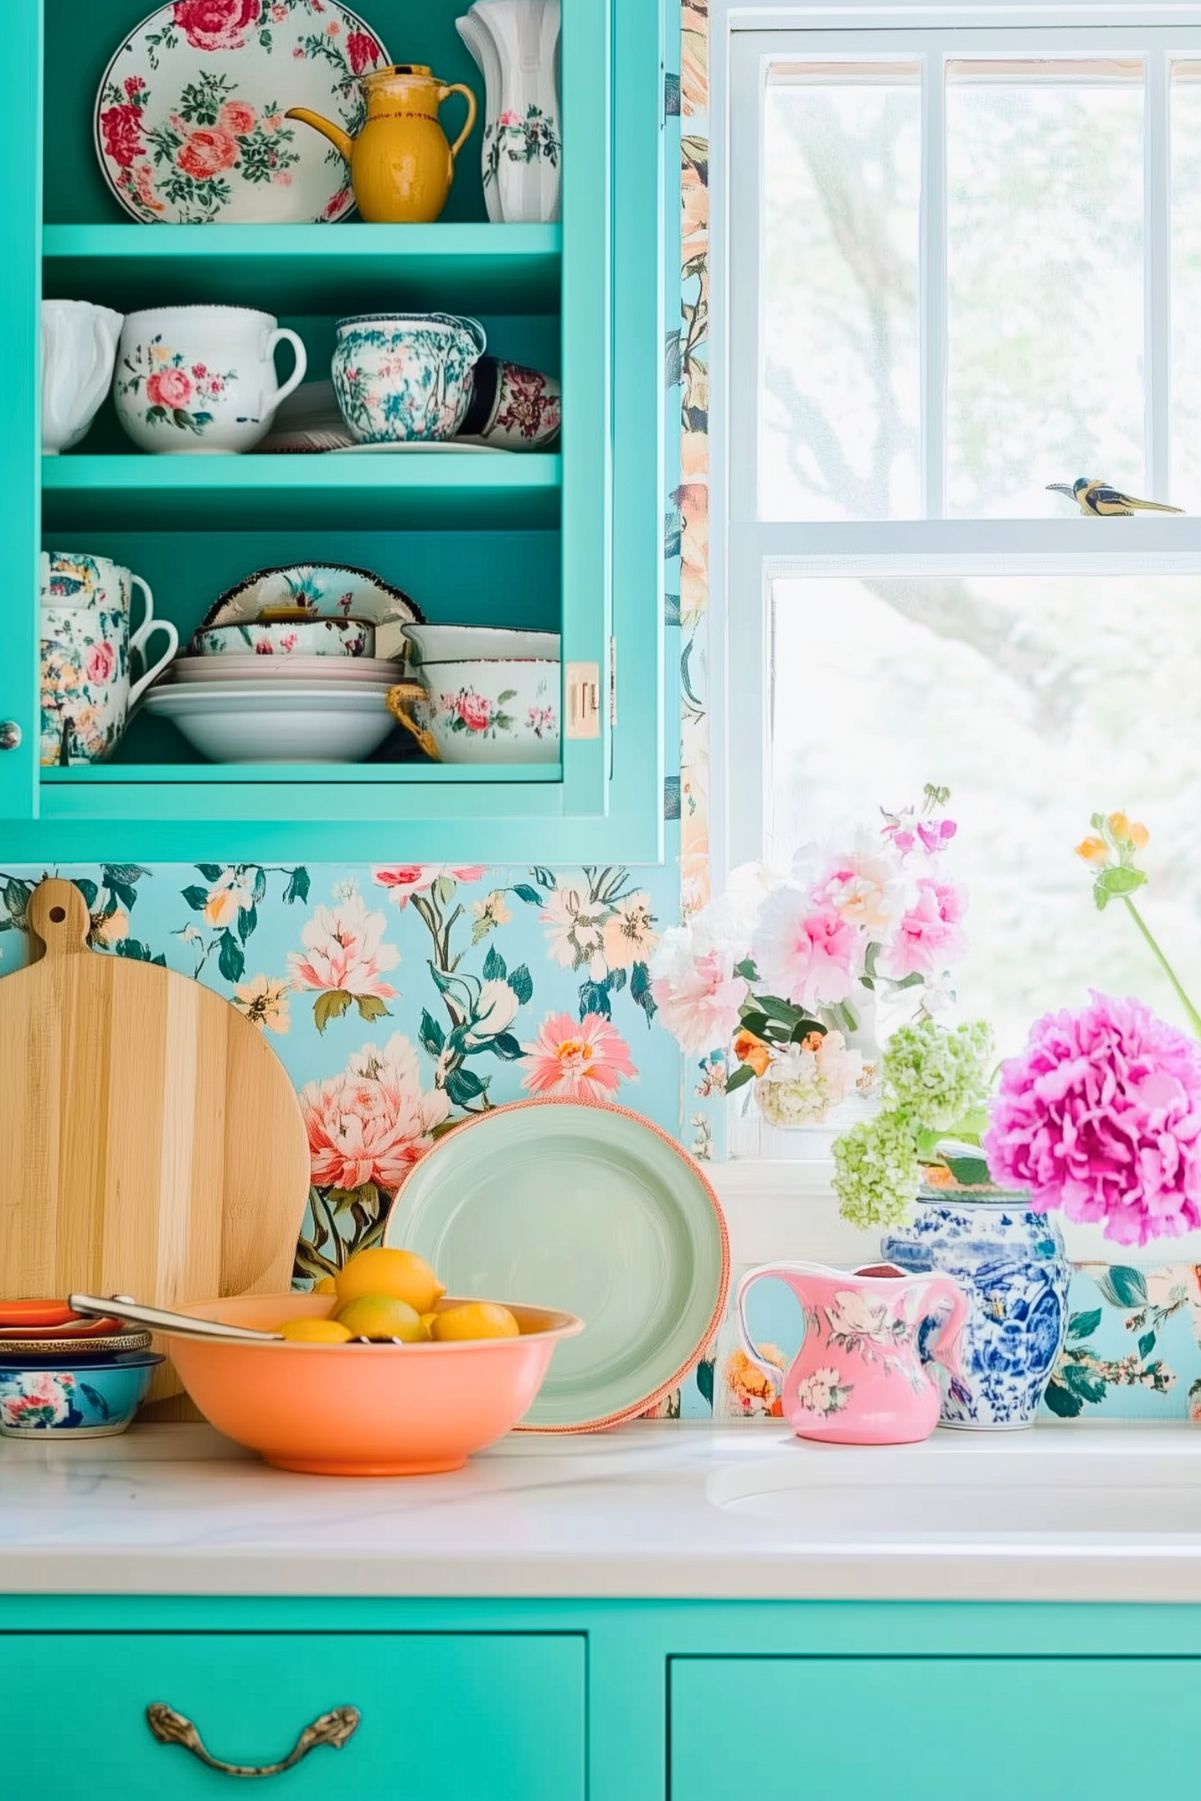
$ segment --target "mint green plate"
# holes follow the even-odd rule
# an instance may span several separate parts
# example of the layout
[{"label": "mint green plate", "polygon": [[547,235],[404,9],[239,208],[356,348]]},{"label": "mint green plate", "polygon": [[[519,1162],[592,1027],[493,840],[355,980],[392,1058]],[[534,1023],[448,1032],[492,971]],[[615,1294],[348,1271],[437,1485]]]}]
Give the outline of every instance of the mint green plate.
[{"label": "mint green plate", "polygon": [[415,1250],[431,1263],[452,1293],[566,1309],[585,1319],[585,1332],[560,1346],[524,1426],[559,1431],[596,1429],[638,1416],[678,1385],[699,1360],[723,1316],[729,1283],[728,1239],[717,1198],[695,1162],[658,1128],[631,1112],[594,1104],[551,1100],[513,1103],[454,1128],[417,1164],[397,1199],[386,1227],[385,1244]]}]

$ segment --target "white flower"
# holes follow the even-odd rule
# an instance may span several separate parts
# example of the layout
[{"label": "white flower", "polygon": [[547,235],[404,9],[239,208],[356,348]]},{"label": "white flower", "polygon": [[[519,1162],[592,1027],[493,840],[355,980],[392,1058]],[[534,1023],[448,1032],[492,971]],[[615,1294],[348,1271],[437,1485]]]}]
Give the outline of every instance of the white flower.
[{"label": "white flower", "polygon": [[835,1294],[833,1302],[826,1310],[831,1333],[843,1336],[863,1336],[871,1338],[888,1338],[887,1309],[882,1302],[874,1302],[864,1293],[853,1291],[840,1291]]},{"label": "white flower", "polygon": [[604,923],[610,911],[606,903],[592,901],[585,890],[578,885],[562,884],[548,894],[540,917],[547,929],[547,949],[552,960],[566,969],[586,968],[590,979],[598,983],[609,973],[604,948]]},{"label": "white flower", "polygon": [[382,941],[386,923],[383,913],[367,911],[363,898],[357,894],[329,908],[319,906],[300,932],[305,952],[288,952],[295,988],[344,992],[356,997],[395,998],[397,990],[381,976],[400,961],[399,949]]},{"label": "white flower", "polygon": [[657,942],[649,896],[646,892],[637,892],[616,903],[602,927],[602,946],[609,969],[628,968],[646,958]]},{"label": "white flower", "polygon": [[498,1036],[506,1030],[516,1016],[519,1006],[517,996],[507,982],[502,980],[491,980],[484,983],[479,1000],[474,1010],[475,1016],[470,1027],[470,1037],[473,1042],[479,1043]]}]

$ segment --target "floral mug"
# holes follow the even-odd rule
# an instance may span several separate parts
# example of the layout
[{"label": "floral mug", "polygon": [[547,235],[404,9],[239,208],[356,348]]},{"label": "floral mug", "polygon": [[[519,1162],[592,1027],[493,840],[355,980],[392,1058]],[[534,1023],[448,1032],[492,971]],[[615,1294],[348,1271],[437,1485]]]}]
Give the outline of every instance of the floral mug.
[{"label": "floral mug", "polygon": [[[123,326],[113,391],[118,418],[127,435],[144,451],[172,454],[235,453],[252,450],[270,430],[278,406],[298,387],[307,370],[307,352],[296,332],[280,328],[272,315],[241,307],[184,305],[129,314]],[[280,385],[274,366],[274,349],[286,340],[293,348],[296,364],[290,377]]]},{"label": "floral mug", "polygon": [[[111,753],[123,734],[130,709],[171,660],[178,648],[178,632],[171,622],[153,617],[153,596],[146,582],[116,565],[108,565],[127,580],[98,605],[78,604],[72,600],[43,602],[40,615],[40,761],[43,766],[69,766],[99,762]],[[145,645],[156,630],[167,635],[167,649],[133,684],[130,679],[131,654],[137,652],[145,662]],[[147,610],[142,625],[131,635],[128,592],[135,581],[143,591]]]}]

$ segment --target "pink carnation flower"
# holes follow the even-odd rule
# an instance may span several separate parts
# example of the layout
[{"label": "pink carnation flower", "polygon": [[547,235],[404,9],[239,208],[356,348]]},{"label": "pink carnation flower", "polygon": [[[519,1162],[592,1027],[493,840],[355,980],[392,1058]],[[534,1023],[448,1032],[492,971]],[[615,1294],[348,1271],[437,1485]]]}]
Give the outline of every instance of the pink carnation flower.
[{"label": "pink carnation flower", "polygon": [[809,1010],[843,1001],[851,993],[858,975],[859,934],[833,906],[817,907],[806,894],[787,885],[771,895],[762,908],[760,927],[752,943],[752,956],[768,991]]},{"label": "pink carnation flower", "polygon": [[621,1078],[632,1079],[638,1074],[630,1059],[628,1044],[612,1024],[597,1013],[589,1012],[578,1023],[565,1013],[549,1015],[543,1022],[536,1040],[522,1046],[528,1061],[523,1087],[538,1096],[557,1094],[575,1098],[602,1097],[616,1092]]},{"label": "pink carnation flower", "polygon": [[1142,1245],[1154,1237],[1178,1236],[1201,1226],[1201,1047],[1134,1000],[1119,1000],[1095,993],[1084,1010],[1046,1015],[1033,1026],[1024,1053],[1004,1064],[985,1149],[994,1180],[1030,1190],[1037,1211],[1061,1208],[1069,1220],[1103,1224],[1106,1238],[1125,1245]]}]

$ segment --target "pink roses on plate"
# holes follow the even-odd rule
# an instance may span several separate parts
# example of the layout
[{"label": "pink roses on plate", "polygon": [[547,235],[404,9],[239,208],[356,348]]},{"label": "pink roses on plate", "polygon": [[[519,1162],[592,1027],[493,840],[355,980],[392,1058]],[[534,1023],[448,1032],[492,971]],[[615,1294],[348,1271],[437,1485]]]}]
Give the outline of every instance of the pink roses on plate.
[{"label": "pink roses on plate", "polygon": [[1201,1046],[1158,1018],[1143,1003],[1095,994],[1087,1008],[1050,1014],[1034,1023],[1024,1053],[1005,1062],[984,1147],[995,1182],[1029,1189],[1037,1211],[1060,1208],[1071,1221],[1103,1223],[1105,1237],[1125,1245],[1141,1245],[1153,1238],[1179,1235],[1201,1227]]},{"label": "pink roses on plate", "polygon": [[243,47],[261,21],[261,0],[174,0],[174,22],[184,33],[192,46],[203,51],[230,51]]}]

